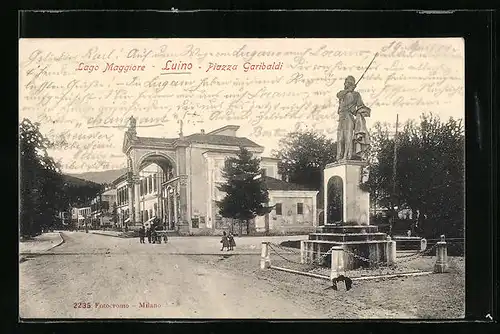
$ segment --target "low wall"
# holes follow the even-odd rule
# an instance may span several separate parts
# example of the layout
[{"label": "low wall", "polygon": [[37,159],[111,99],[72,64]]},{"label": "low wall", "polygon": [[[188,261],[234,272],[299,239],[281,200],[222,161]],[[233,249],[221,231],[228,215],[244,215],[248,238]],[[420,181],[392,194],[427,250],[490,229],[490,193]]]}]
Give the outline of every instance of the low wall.
[{"label": "low wall", "polygon": [[393,240],[396,241],[396,248],[398,251],[401,250],[407,250],[422,251],[426,249],[428,247],[426,239],[425,239],[418,237],[393,236]]}]

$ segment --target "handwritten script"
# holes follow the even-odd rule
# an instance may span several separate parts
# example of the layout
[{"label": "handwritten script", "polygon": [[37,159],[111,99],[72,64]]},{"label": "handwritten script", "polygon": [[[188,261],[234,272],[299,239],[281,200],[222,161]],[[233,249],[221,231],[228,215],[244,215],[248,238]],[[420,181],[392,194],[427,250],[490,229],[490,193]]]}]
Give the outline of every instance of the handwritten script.
[{"label": "handwritten script", "polygon": [[346,76],[353,75],[358,81],[377,52],[376,58],[357,86],[365,104],[372,109],[371,124],[376,121],[394,122],[396,113],[403,119],[417,118],[420,113],[430,111],[444,117],[464,117],[464,59],[463,42],[459,39],[373,39],[363,40],[317,39],[207,40],[203,39],[147,40],[27,40],[20,42],[20,118],[26,117],[41,124],[42,131],[53,143],[52,154],[61,165],[63,170],[71,173],[124,167],[126,160],[121,152],[124,133],[131,115],[137,119],[138,136],[176,138],[179,130],[178,120],[183,120],[185,134],[208,131],[230,124],[241,125],[238,136],[245,136],[265,147],[267,155],[278,146],[278,141],[290,131],[310,129],[335,138],[338,104],[336,93],[342,89]]}]

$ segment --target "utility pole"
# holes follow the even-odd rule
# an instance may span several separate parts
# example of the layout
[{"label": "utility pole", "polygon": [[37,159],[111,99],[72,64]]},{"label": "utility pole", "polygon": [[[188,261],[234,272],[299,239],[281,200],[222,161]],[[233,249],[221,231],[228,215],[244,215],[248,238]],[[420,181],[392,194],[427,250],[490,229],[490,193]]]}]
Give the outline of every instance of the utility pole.
[{"label": "utility pole", "polygon": [[394,144],[393,165],[392,186],[393,186],[392,191],[392,204],[395,212],[391,218],[390,231],[389,235],[392,235],[392,230],[393,226],[396,216],[396,212],[397,210],[395,205],[396,205],[397,196],[396,195],[396,190],[397,168],[397,157],[398,135],[398,117],[399,115],[397,113],[396,118],[396,124],[395,131]]}]

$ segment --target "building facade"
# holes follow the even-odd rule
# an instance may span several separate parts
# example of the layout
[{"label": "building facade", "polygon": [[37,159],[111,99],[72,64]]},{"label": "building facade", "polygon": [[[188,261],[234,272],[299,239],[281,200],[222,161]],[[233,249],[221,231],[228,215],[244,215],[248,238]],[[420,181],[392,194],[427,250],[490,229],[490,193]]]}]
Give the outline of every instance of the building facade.
[{"label": "building facade", "polygon": [[81,208],[72,208],[72,220],[77,223],[76,224],[77,228],[84,228],[85,226],[85,222],[87,219],[87,223],[90,223],[91,214],[92,212],[91,207],[83,207]]},{"label": "building facade", "polygon": [[95,197],[91,202],[91,223],[93,227],[110,227],[114,225],[113,218],[113,208],[116,204],[117,198],[117,191],[115,187],[110,187],[106,189],[105,188],[104,192]]},{"label": "building facade", "polygon": [[207,133],[203,130],[198,133],[184,136],[181,131],[178,138],[157,138],[137,136],[135,121],[132,117],[130,126],[125,134],[123,150],[127,160],[127,173],[121,176],[113,182],[117,195],[117,210],[122,217],[122,221],[130,226],[138,226],[154,217],[158,217],[168,230],[176,230],[182,233],[201,234],[210,234],[229,229],[231,220],[219,216],[216,201],[223,198],[224,194],[218,190],[218,186],[225,182],[221,172],[228,157],[236,156],[240,147],[244,147],[261,160],[261,170],[265,181],[269,189],[270,205],[277,205],[270,214],[255,219],[254,226],[255,231],[276,231],[309,230],[317,225],[316,198],[318,191],[303,189],[296,185],[283,181],[278,173],[278,159],[262,157],[263,147],[246,138],[236,136],[239,126],[229,125]]}]

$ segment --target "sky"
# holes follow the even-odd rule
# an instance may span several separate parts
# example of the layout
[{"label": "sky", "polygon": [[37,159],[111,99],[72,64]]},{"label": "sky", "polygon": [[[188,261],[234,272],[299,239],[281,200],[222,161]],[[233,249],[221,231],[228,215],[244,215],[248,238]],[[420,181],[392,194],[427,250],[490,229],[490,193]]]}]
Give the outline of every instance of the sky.
[{"label": "sky", "polygon": [[129,116],[137,118],[138,136],[159,137],[178,137],[179,120],[183,120],[183,133],[187,135],[204,130],[208,132],[228,124],[241,126],[236,135],[248,138],[265,147],[264,156],[270,156],[273,149],[279,148],[279,140],[291,131],[310,129],[331,138],[336,138],[338,100],[335,95],[343,88],[343,81],[349,74],[360,80],[357,86],[364,103],[372,110],[367,122],[369,128],[376,122],[394,123],[398,114],[400,124],[418,118],[421,113],[431,112],[443,119],[464,117],[464,44],[461,38],[435,39],[129,39],[21,39],[19,64],[20,72],[19,117],[39,122],[42,133],[55,143],[49,153],[61,164],[63,172],[76,173],[126,167],[125,157],[121,150]]}]

